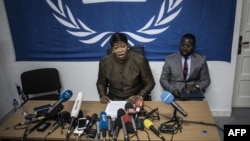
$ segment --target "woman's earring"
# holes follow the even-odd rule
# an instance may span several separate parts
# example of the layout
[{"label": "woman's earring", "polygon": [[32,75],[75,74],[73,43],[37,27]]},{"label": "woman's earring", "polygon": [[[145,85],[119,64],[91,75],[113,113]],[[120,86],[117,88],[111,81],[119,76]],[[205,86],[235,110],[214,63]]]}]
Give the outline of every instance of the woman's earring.
[{"label": "woman's earring", "polygon": [[128,49],[129,51],[129,48]]}]

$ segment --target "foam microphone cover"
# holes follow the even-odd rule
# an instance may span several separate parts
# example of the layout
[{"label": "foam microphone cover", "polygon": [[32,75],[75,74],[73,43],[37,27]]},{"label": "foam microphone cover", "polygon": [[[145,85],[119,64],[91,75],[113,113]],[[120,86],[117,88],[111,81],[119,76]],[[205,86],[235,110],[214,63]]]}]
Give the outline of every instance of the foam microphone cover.
[{"label": "foam microphone cover", "polygon": [[65,90],[60,94],[59,99],[57,102],[52,105],[52,107],[49,107],[51,108],[47,111],[47,115],[50,116],[51,116],[50,114],[52,113],[53,115],[53,113],[58,111],[59,108],[63,106],[62,103],[68,100],[72,97],[73,93],[72,91],[68,89],[69,90]]},{"label": "foam microphone cover", "polygon": [[63,102],[67,101],[72,97],[73,93],[71,90],[67,89],[68,90],[65,90],[60,94],[59,99],[62,99]]},{"label": "foam microphone cover", "polygon": [[166,91],[165,91],[161,94],[161,98],[164,103],[169,104],[170,104],[184,116],[186,117],[188,114],[179,104],[174,101],[174,97],[170,92]]},{"label": "foam microphone cover", "polygon": [[131,118],[128,114],[124,114],[126,115],[123,115],[123,120],[125,124],[127,132],[130,133],[134,133],[134,129],[133,126],[131,119]]},{"label": "foam microphone cover", "polygon": [[118,109],[117,113],[117,117],[119,117],[123,116],[126,112],[125,113],[124,109],[120,108],[121,109]]},{"label": "foam microphone cover", "polygon": [[162,101],[166,104],[172,104],[170,103],[174,101],[174,97],[170,92],[166,91],[165,91],[161,94],[161,97]]}]

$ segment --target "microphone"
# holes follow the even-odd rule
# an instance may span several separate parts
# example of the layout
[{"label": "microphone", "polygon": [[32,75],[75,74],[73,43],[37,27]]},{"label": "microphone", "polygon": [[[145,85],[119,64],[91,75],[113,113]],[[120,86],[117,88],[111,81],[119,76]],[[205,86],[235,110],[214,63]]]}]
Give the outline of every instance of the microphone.
[{"label": "microphone", "polygon": [[72,91],[68,89],[68,90],[63,91],[60,95],[59,99],[56,103],[51,106],[53,107],[50,107],[47,113],[48,114],[49,114],[56,109],[57,109],[58,106],[62,104],[62,102],[64,102],[68,100],[72,97],[73,93]]},{"label": "microphone", "polygon": [[136,113],[136,111],[132,103],[131,102],[127,102],[125,105],[125,109],[128,114],[131,115],[135,115]]},{"label": "microphone", "polygon": [[104,111],[100,113],[100,129],[101,131],[105,131],[108,130],[108,124],[106,111],[105,113]]},{"label": "microphone", "polygon": [[89,133],[88,132],[96,122],[98,118],[98,116],[95,112],[94,115],[93,113],[87,125],[86,126],[85,133]]},{"label": "microphone", "polygon": [[30,119],[32,120],[27,120],[23,122],[20,123],[20,125],[22,125],[38,122],[36,121],[40,121],[46,118],[44,117],[46,116],[41,116],[39,117]]},{"label": "microphone", "polygon": [[120,108],[119,110],[118,108],[117,115],[117,116],[115,120],[114,127],[113,140],[116,141],[117,141],[118,135],[121,128],[123,127],[122,122],[122,120],[123,122],[122,117],[125,113],[124,109]]},{"label": "microphone", "polygon": [[75,126],[75,124],[74,124],[76,119],[78,118],[79,113],[81,106],[83,94],[82,92],[78,92],[78,95],[73,106],[71,113],[71,120],[70,125],[67,132],[68,134],[71,133],[73,126]]},{"label": "microphone", "polygon": [[125,125],[126,131],[129,133],[134,133],[135,131],[133,126],[132,121],[129,115],[128,114],[124,114],[126,115],[123,115],[122,119]]},{"label": "microphone", "polygon": [[143,124],[145,125],[143,126],[147,128],[145,129],[149,129],[156,135],[160,138],[161,138],[162,141],[165,141],[165,139],[155,127],[154,127],[152,122],[148,119],[144,119]]},{"label": "microphone", "polygon": [[112,135],[112,123],[111,119],[112,121],[111,116],[107,116],[108,130],[108,134],[110,138]]},{"label": "microphone", "polygon": [[97,138],[99,141],[100,139],[100,122],[98,117],[96,120],[96,126],[97,134],[96,132]]},{"label": "microphone", "polygon": [[108,124],[106,111],[105,113],[104,111],[100,113],[100,120],[99,124],[100,126],[100,130],[102,133],[103,138],[105,139],[106,135],[106,131],[108,130]]},{"label": "microphone", "polygon": [[25,137],[35,130],[36,129],[43,124],[44,120],[39,121],[36,125],[35,124],[32,128],[28,129],[28,127],[24,134],[24,138]]},{"label": "microphone", "polygon": [[[132,124],[133,130],[131,131],[128,132],[130,133],[137,133],[137,131],[135,121],[134,116],[136,113],[135,109],[134,108],[132,103],[128,102],[125,104],[125,109],[127,112],[127,113],[129,116],[131,122],[130,123]],[[124,121],[128,119],[129,118],[125,118]],[[127,129],[129,130],[131,129],[128,129],[128,126]]]},{"label": "microphone", "polygon": [[49,135],[59,127],[60,127],[61,123],[60,119],[59,121],[58,119],[53,125],[51,129],[50,130],[47,135]]},{"label": "microphone", "polygon": [[174,100],[174,96],[169,92],[168,91],[164,91],[161,95],[161,100],[166,104],[170,104],[184,116],[185,116],[185,117],[189,114],[183,110]]},{"label": "microphone", "polygon": [[[119,120],[119,118],[120,118],[122,125],[122,127],[124,135],[124,141],[129,141],[129,137],[127,131],[127,130],[124,119],[122,118],[126,115],[126,111],[125,113],[124,109],[120,108],[119,110],[118,108],[118,115],[117,115]],[[128,117],[130,120],[129,114]]]}]

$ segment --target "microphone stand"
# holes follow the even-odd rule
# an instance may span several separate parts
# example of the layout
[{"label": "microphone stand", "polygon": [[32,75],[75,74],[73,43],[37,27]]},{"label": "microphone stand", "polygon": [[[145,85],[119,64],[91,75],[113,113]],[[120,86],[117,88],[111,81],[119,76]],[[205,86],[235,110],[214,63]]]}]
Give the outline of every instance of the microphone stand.
[{"label": "microphone stand", "polygon": [[177,129],[176,127],[177,133],[179,129],[181,133],[182,127],[182,123],[183,123],[182,119],[177,116],[177,111],[178,110],[174,109],[173,116],[170,120],[165,122],[160,125],[163,125],[169,123],[175,123],[171,126],[175,127],[173,126],[177,125]]}]

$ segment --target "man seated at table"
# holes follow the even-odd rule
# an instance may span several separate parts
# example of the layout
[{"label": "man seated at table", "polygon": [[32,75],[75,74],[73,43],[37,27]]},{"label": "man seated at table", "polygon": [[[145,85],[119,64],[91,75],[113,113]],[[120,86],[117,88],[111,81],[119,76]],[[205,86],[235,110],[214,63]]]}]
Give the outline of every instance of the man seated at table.
[{"label": "man seated at table", "polygon": [[163,89],[168,91],[172,93],[176,97],[174,98],[179,98],[180,94],[183,92],[187,93],[186,94],[199,91],[204,92],[205,92],[205,89],[209,86],[210,82],[210,78],[209,71],[205,56],[194,52],[196,40],[195,36],[192,34],[187,33],[183,35],[181,39],[179,48],[179,52],[171,54],[167,56],[166,55],[165,61],[160,78],[160,83]]}]

